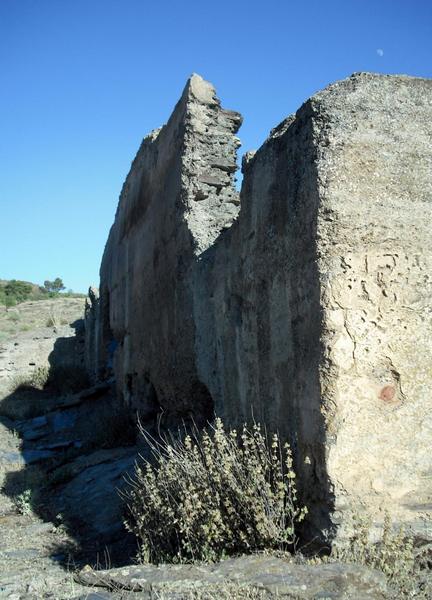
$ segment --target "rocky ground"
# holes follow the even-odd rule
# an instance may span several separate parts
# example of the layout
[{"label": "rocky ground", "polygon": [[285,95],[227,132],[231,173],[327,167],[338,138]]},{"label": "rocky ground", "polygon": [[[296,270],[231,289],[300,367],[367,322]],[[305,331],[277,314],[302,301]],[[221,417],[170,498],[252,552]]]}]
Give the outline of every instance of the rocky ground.
[{"label": "rocky ground", "polygon": [[[262,554],[231,559],[215,565],[134,565],[135,541],[125,533],[122,523],[123,502],[117,491],[126,485],[124,476],[132,471],[139,452],[145,455],[145,448],[135,446],[136,429],[116,408],[110,383],[89,388],[82,374],[82,302],[71,300],[32,306],[20,306],[21,319],[35,320],[41,327],[15,332],[0,344],[0,598],[17,600],[56,599],[149,599],[168,600],[231,599],[257,600],[266,598],[331,599],[385,599],[390,593],[383,574],[362,566],[333,563],[312,565],[298,557],[293,559]],[[53,308],[61,307],[65,323],[47,323]],[[53,379],[46,375],[50,370],[57,374]]]},{"label": "rocky ground", "polygon": [[[111,399],[109,386],[89,388],[83,370],[82,331],[83,299],[67,298],[36,302],[27,302],[0,315],[0,331],[4,331],[5,325],[16,328],[0,344],[0,598],[72,598],[90,589],[74,582],[73,572],[88,559],[92,565],[106,566],[110,564],[110,542],[116,550],[116,534],[121,531],[120,498],[114,489],[121,487],[123,474],[132,467],[137,451],[127,439],[128,446],[120,447],[125,441],[125,432],[115,428],[110,405]],[[49,381],[49,372],[55,372],[54,381]],[[86,392],[76,390],[87,386]]]},{"label": "rocky ground", "polygon": [[[28,467],[23,458],[20,447],[20,440],[8,423],[0,423],[0,478],[2,489],[0,496],[0,598],[18,599],[23,598],[71,598],[80,593],[81,588],[75,583],[71,571],[63,567],[64,549],[75,542],[61,525],[50,521],[45,521],[32,510],[30,495],[26,492],[40,475],[38,466]],[[15,481],[15,489],[12,489],[11,479]],[[30,482],[30,469],[34,479]]]}]

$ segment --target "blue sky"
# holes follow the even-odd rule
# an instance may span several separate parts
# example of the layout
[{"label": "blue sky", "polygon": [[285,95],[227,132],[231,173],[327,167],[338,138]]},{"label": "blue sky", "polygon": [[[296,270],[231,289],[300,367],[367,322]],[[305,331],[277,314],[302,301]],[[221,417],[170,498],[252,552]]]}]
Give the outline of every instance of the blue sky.
[{"label": "blue sky", "polygon": [[40,282],[60,276],[74,291],[86,291],[89,285],[98,283],[99,264],[118,201],[120,189],[143,136],[166,121],[192,71],[213,82],[225,107],[241,111],[245,119],[239,135],[243,143],[241,153],[260,146],[270,130],[317,90],[358,70],[432,77],[432,0],[309,0],[305,3],[278,0],[157,1],[131,0],[0,0],[0,278],[15,278]]}]

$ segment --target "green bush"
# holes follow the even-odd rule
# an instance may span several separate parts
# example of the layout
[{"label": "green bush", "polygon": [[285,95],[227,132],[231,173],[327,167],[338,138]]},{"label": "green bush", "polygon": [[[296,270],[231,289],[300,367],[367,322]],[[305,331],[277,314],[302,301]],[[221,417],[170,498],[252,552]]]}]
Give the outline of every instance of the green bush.
[{"label": "green bush", "polygon": [[17,304],[26,300],[30,297],[32,291],[32,287],[29,283],[15,280],[11,280],[6,283],[2,283],[0,286],[0,303],[7,307],[11,307]]},{"label": "green bush", "polygon": [[85,294],[74,293],[71,289],[66,293],[61,293],[66,289],[61,278],[57,278],[53,281],[46,280],[44,286],[40,286],[27,282],[18,280],[0,281],[0,305],[4,305],[8,308],[26,301],[34,301],[65,297],[86,297]]},{"label": "green bush", "polygon": [[10,313],[7,318],[8,320],[16,323],[16,322],[20,321],[20,314],[15,312]]},{"label": "green bush", "polygon": [[292,549],[296,543],[296,524],[303,520],[307,511],[298,505],[296,481],[291,450],[288,444],[282,445],[277,434],[273,435],[270,441],[259,425],[255,425],[251,430],[244,426],[240,435],[234,430],[226,431],[221,420],[216,418],[215,425],[208,430],[187,435],[182,439],[173,437],[157,442],[141,429],[141,433],[152,448],[154,465],[147,461],[136,466],[135,475],[126,494],[128,509],[125,525],[139,540],[141,561],[168,561],[217,560],[229,554],[267,549]]},{"label": "green bush", "polygon": [[17,303],[26,300],[30,295],[32,290],[32,286],[28,283],[23,281],[11,280],[4,287],[4,292],[7,297],[15,299]]},{"label": "green bush", "polygon": [[31,515],[33,511],[33,495],[31,489],[26,489],[20,494],[14,497],[14,502],[18,512],[22,515]]}]

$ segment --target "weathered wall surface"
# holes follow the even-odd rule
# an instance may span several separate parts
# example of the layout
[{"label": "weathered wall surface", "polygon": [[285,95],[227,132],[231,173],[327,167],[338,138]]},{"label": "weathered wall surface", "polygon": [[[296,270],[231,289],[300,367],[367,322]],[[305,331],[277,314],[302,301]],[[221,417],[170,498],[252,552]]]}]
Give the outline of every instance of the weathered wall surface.
[{"label": "weathered wall surface", "polygon": [[321,304],[323,312],[322,342],[324,350],[321,377],[328,443],[327,470],[335,490],[337,513],[355,502],[383,511],[388,508],[394,519],[411,523],[419,533],[431,535],[432,487],[432,461],[430,451],[432,443],[432,310],[432,145],[432,80],[364,75],[347,81],[342,90],[320,94],[316,100],[328,124],[318,139],[319,152],[318,177],[320,189],[320,206],[318,226],[319,268],[321,275]]},{"label": "weathered wall surface", "polygon": [[428,536],[432,506],[432,471],[431,324],[432,81],[415,78],[358,74],[317,94],[277,128],[256,154],[245,156],[240,213],[233,181],[239,114],[221,109],[210,85],[193,76],[167,125],[144,141],[126,181],[101,268],[101,298],[97,306],[97,341],[97,372],[101,377],[112,359],[119,392],[126,403],[150,417],[160,410],[174,417],[191,413],[205,420],[214,410],[233,423],[254,418],[280,430],[292,442],[313,522],[323,530],[337,524],[342,535],[350,512],[366,508],[380,521],[385,510]]},{"label": "weathered wall surface", "polygon": [[192,309],[193,293],[187,274],[199,255],[210,246],[222,229],[229,227],[238,213],[238,195],[233,186],[233,174],[236,169],[235,154],[238,141],[234,134],[242,122],[239,114],[221,109],[212,86],[197,76],[192,76],[167,125],[145,138],[135,159],[122,191],[114,225],[111,230],[101,266],[100,298],[88,316],[99,310],[99,316],[91,322],[89,331],[97,331],[98,342],[89,344],[89,362],[97,377],[105,376],[113,364],[119,394],[130,409],[139,411],[143,420],[163,410],[169,419],[194,413],[197,418],[210,419],[213,413],[213,402],[206,387],[197,375],[195,351],[195,328]]}]

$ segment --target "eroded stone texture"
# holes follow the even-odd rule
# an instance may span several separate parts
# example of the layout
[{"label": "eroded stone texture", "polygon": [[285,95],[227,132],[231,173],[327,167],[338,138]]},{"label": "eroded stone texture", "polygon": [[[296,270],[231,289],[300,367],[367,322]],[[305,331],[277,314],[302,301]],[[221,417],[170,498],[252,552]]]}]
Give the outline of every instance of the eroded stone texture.
[{"label": "eroded stone texture", "polygon": [[85,303],[85,310],[84,314],[85,318],[85,352],[87,369],[93,380],[103,379],[105,374],[98,371],[102,365],[99,356],[100,347],[99,342],[100,337],[99,332],[100,321],[99,312],[99,289],[90,286]]},{"label": "eroded stone texture", "polygon": [[432,440],[432,344],[431,292],[432,248],[431,220],[432,214],[432,81],[405,77],[391,77],[361,74],[318,95],[313,102],[328,125],[322,128],[317,138],[319,152],[318,183],[320,202],[318,217],[318,254],[323,321],[321,334],[323,357],[320,367],[327,438],[327,470],[335,489],[336,509],[342,511],[353,503],[372,508],[375,513],[388,510],[394,519],[411,524],[419,535],[431,535],[432,487],[432,464],[430,451]]},{"label": "eroded stone texture", "polygon": [[96,373],[100,374],[112,360],[114,366],[119,393],[131,410],[139,410],[143,419],[163,410],[169,415],[185,416],[193,411],[196,417],[206,420],[213,415],[213,403],[207,388],[197,375],[195,349],[195,328],[192,309],[193,291],[187,274],[202,252],[211,245],[223,229],[229,227],[238,213],[238,195],[233,186],[238,140],[234,135],[241,123],[241,115],[222,109],[213,87],[195,74],[189,81],[168,123],[144,139],[123,188],[115,221],[106,247],[101,269],[98,340],[89,358],[90,367],[96,361]]},{"label": "eroded stone texture", "polygon": [[331,533],[338,524],[341,537],[349,530],[349,513],[367,509],[380,524],[387,509],[395,520],[413,526],[420,535],[429,536],[432,505],[431,317],[432,84],[430,80],[362,73],[335,84],[315,96],[273,130],[261,149],[244,157],[240,213],[233,181],[239,114],[222,110],[210,85],[194,75],[167,125],[144,140],[124,187],[102,264],[98,351],[100,368],[112,359],[119,392],[127,404],[150,417],[162,409],[166,415],[182,416],[191,412],[204,421],[214,410],[232,424],[255,418],[278,430],[292,442],[312,523]]},{"label": "eroded stone texture", "polygon": [[[81,584],[117,590],[138,592],[147,592],[150,599],[160,593],[169,598],[171,592],[177,600],[185,600],[201,593],[202,597],[241,598],[255,597],[262,598],[283,598],[301,600],[323,598],[346,600],[361,598],[365,600],[383,600],[389,597],[385,577],[379,572],[362,566],[337,563],[316,565],[296,564],[271,556],[260,555],[253,555],[229,559],[222,562],[208,565],[174,565],[170,564],[129,566],[105,571],[96,571],[86,567],[76,575],[76,580]],[[233,595],[228,595],[231,588]]]}]

